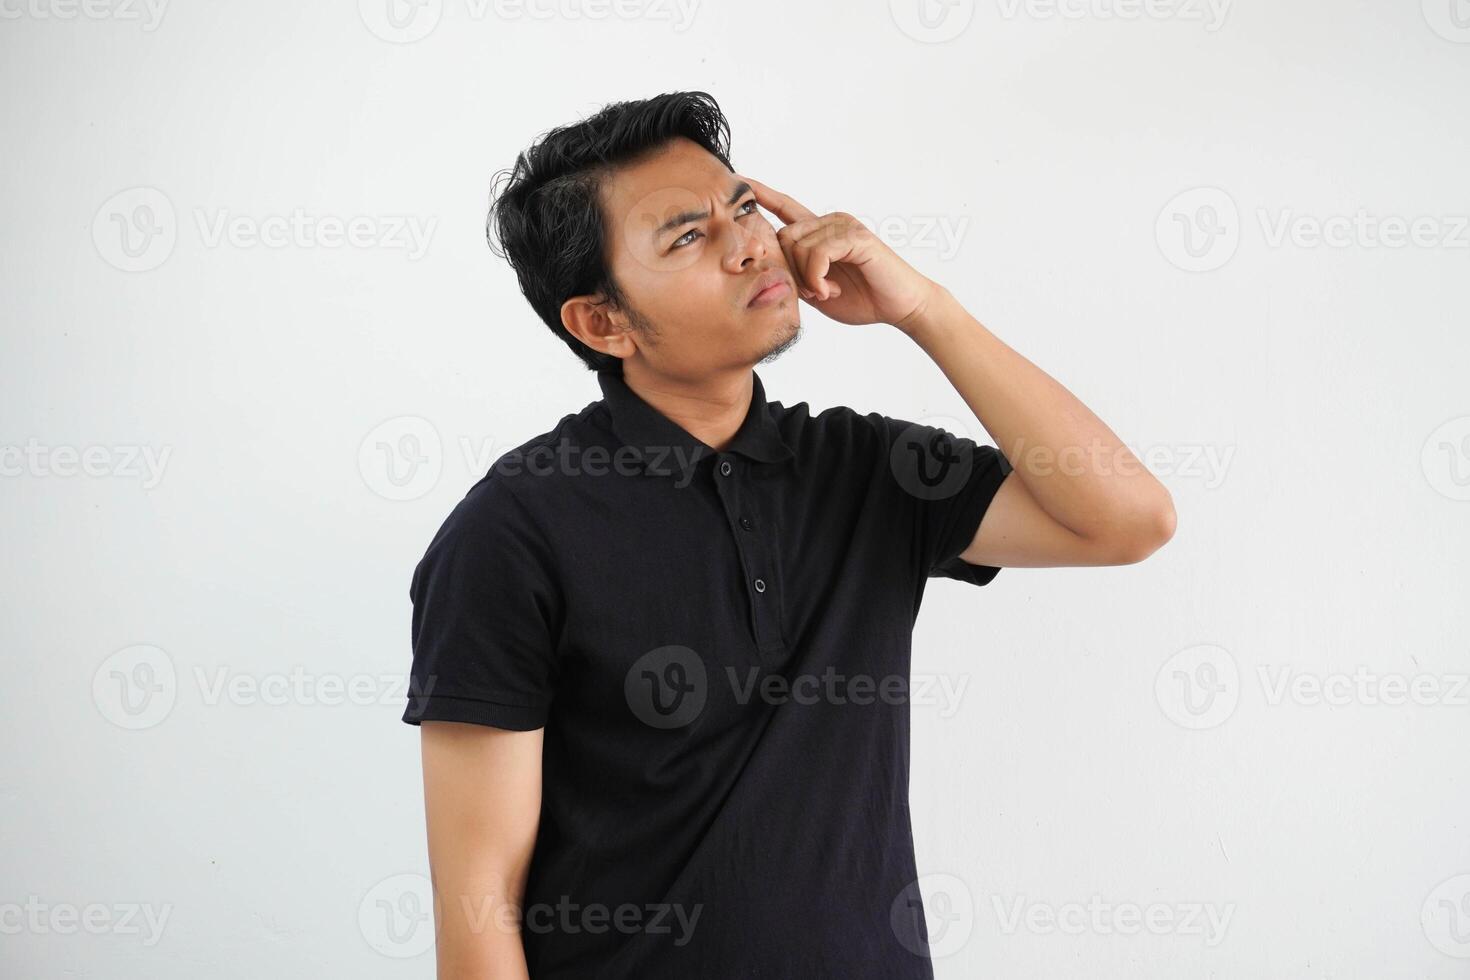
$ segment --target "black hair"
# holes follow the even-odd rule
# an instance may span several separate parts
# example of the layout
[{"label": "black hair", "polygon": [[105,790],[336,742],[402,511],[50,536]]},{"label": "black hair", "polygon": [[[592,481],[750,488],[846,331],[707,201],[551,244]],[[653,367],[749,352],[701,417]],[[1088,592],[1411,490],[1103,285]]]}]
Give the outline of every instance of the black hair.
[{"label": "black hair", "polygon": [[604,248],[604,222],[598,195],[601,184],[618,165],[630,163],[676,138],[685,137],[702,146],[733,172],[729,159],[730,135],[728,122],[713,96],[701,91],[666,93],[642,100],[609,103],[588,119],[547,131],[518,156],[512,168],[497,173],[487,221],[486,231],[491,250],[513,266],[523,295],[547,326],[592,370],[621,371],[621,359],[591,349],[569,332],[561,322],[560,307],[571,295],[598,294],[616,310],[628,306],[611,273]]}]

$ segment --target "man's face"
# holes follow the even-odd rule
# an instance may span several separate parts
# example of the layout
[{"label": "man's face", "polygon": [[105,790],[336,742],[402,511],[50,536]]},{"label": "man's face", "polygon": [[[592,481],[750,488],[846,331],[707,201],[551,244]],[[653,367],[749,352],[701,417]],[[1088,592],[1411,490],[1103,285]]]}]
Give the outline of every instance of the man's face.
[{"label": "man's face", "polygon": [[[778,355],[794,343],[800,332],[799,304],[794,282],[772,225],[756,205],[754,194],[714,156],[692,141],[679,138],[638,164],[621,168],[603,185],[602,196],[610,269],[631,309],[622,312],[647,328],[628,335],[637,353],[656,374],[697,379],[724,369],[748,367]],[[787,285],[754,304],[750,303],[762,278],[778,277]]]}]

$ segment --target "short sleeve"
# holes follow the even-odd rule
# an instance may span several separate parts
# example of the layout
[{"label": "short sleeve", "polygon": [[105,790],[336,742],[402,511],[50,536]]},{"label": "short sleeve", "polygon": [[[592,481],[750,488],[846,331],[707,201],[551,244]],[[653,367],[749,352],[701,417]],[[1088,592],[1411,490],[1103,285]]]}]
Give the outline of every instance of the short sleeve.
[{"label": "short sleeve", "polygon": [[880,434],[879,451],[886,454],[885,477],[896,507],[906,511],[912,519],[900,525],[914,529],[916,553],[924,576],[949,578],[979,586],[987,585],[999,574],[999,567],[971,564],[958,557],[970,543],[998,489],[1013,467],[999,450],[938,427],[871,413],[866,417]]},{"label": "short sleeve", "polygon": [[524,506],[503,480],[492,474],[473,487],[442,524],[414,572],[410,588],[412,657],[408,706],[401,720],[416,725],[425,720],[460,721],[522,731],[544,727],[556,682],[555,655],[560,605],[545,541]]}]

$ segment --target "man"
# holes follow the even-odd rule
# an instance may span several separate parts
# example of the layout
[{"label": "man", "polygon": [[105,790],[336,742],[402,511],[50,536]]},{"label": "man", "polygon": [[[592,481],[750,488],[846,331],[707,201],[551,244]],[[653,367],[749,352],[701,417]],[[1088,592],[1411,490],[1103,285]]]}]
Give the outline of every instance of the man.
[{"label": "man", "polygon": [[[1085,405],[980,325],[943,286],[918,273],[845,212],[818,215],[728,164],[728,127],[712,97],[696,91],[613,105],[584,122],[552,131],[519,158],[492,209],[491,224],[537,314],[597,374],[604,396],[499,459],[442,525],[413,576],[414,695],[403,718],[420,729],[440,978],[932,978],[908,806],[908,684],[911,630],[928,577],[942,576],[984,586],[1005,566],[1115,565],[1141,561],[1172,536],[1171,497]],[[795,343],[803,300],[839,324],[892,324],[935,361],[1009,459],[997,449],[883,415],[768,401],[755,368]]]}]

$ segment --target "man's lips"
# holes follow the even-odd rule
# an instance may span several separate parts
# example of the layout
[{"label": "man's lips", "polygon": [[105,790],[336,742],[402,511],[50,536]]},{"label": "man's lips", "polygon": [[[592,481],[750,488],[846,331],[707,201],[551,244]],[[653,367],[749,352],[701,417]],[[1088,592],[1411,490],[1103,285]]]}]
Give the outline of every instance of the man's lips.
[{"label": "man's lips", "polygon": [[747,305],[751,307],[782,299],[791,289],[787,278],[778,274],[768,274],[758,285],[756,293],[752,297]]}]

